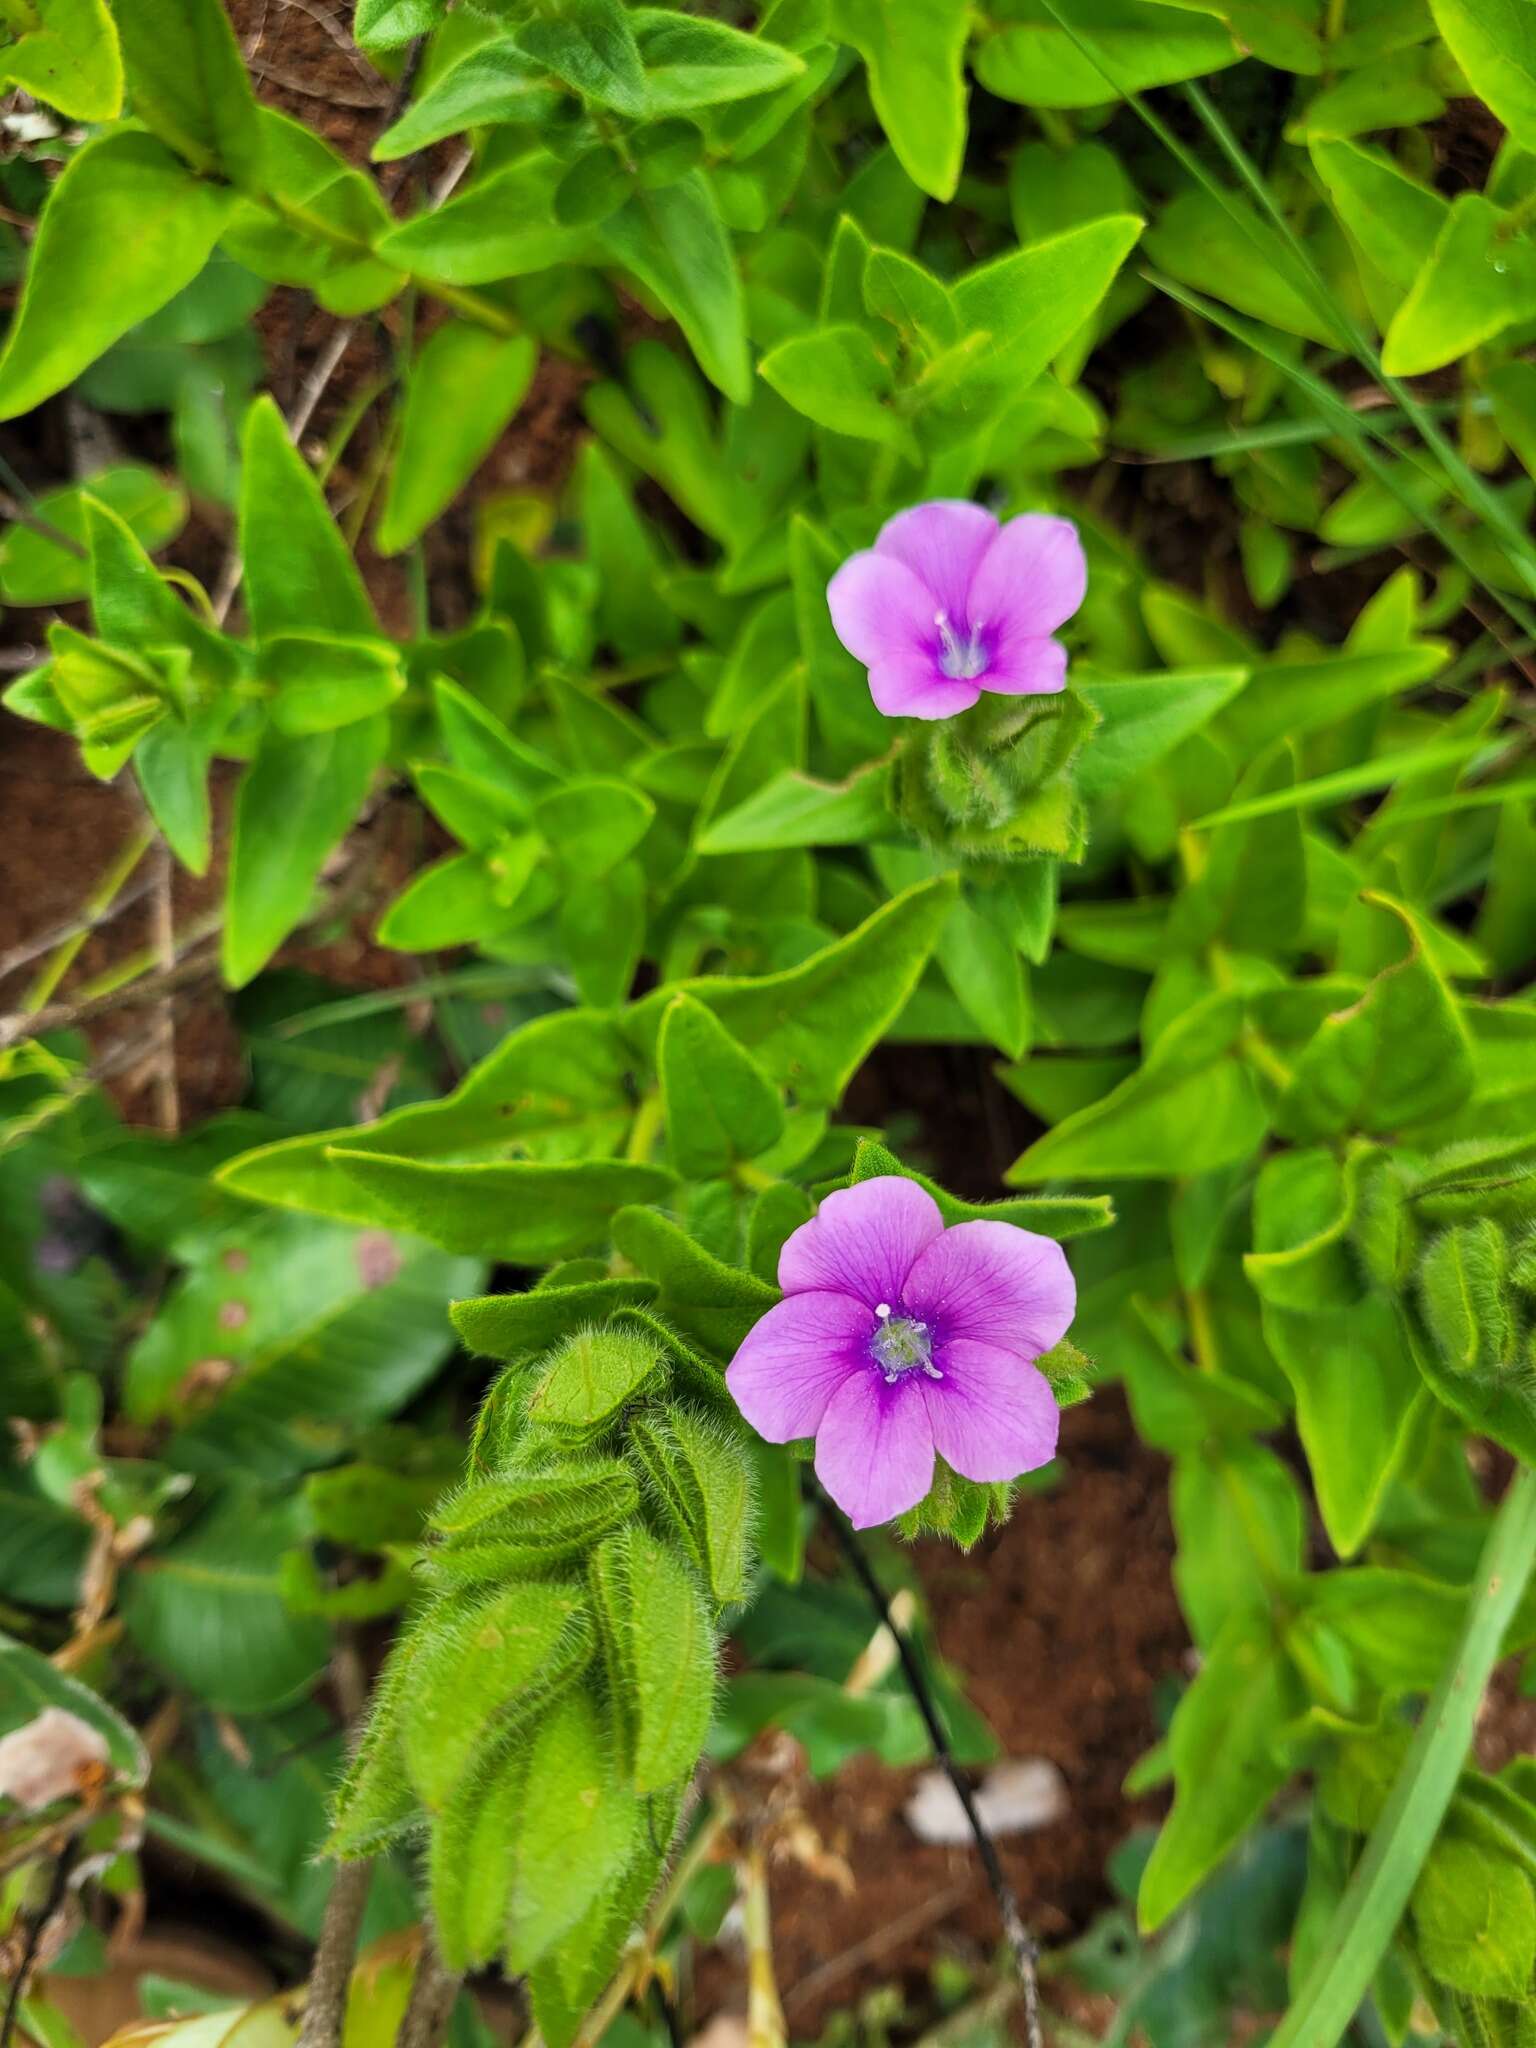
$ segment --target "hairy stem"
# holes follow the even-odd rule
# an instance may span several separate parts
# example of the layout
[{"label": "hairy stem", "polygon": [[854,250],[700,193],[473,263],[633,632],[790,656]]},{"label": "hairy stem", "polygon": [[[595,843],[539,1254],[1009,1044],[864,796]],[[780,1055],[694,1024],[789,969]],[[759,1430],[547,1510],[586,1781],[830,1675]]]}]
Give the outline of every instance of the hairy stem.
[{"label": "hairy stem", "polygon": [[887,1598],[854,1531],[812,1478],[806,1481],[820,1505],[823,1518],[874,1610],[892,1636],[906,1680],[930,1738],[937,1759],[955,1792],[974,1837],[987,1880],[993,1894],[1023,1993],[1025,2031],[1028,2048],[1042,2048],[1038,1976],[1039,1949],[1022,1916],[1016,1894],[1003,1871],[995,1845],[980,1816],[970,1787],[953,1756],[946,1732],[926,1676],[910,1642],[893,1619]]}]

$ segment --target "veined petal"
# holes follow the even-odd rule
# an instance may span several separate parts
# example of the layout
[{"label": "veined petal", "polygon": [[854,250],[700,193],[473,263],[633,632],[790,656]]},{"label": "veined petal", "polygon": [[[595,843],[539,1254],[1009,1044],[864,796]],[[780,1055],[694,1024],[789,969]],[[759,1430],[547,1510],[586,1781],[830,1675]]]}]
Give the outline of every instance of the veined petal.
[{"label": "veined petal", "polygon": [[900,1302],[907,1276],[919,1255],[943,1230],[942,1216],[935,1201],[915,1180],[884,1174],[833,1192],[822,1201],[815,1216],[792,1233],[779,1255],[779,1286],[791,1297],[809,1289],[829,1290],[864,1303],[867,1317],[882,1303],[893,1308]]},{"label": "veined petal", "polygon": [[725,1374],[728,1389],[748,1423],[767,1441],[781,1443],[816,1435],[831,1396],[853,1374],[874,1376],[868,1348],[873,1328],[872,1312],[860,1301],[841,1293],[821,1291],[791,1296],[768,1311],[750,1331]]},{"label": "veined petal", "polygon": [[999,637],[989,667],[977,680],[984,691],[1000,694],[1043,694],[1060,692],[1066,683],[1067,651],[1059,641],[1007,633]]},{"label": "veined petal", "polygon": [[1048,1381],[1040,1371],[993,1345],[959,1338],[941,1348],[943,1380],[922,1379],[920,1385],[938,1452],[957,1473],[977,1482],[1009,1481],[1050,1461],[1056,1451],[1060,1412]]},{"label": "veined petal", "polygon": [[875,541],[875,553],[897,559],[913,571],[934,599],[933,610],[942,610],[957,626],[964,619],[967,594],[978,565],[999,532],[998,520],[981,507],[964,500],[935,500],[905,510],[886,522]]},{"label": "veined petal", "polygon": [[922,653],[874,662],[869,669],[870,691],[877,708],[888,717],[906,716],[929,720],[948,718],[970,708],[979,698],[981,684],[976,680],[945,677],[931,655]]},{"label": "veined petal", "polygon": [[887,1522],[922,1500],[931,1487],[934,1467],[934,1436],[923,1396],[910,1375],[891,1385],[873,1368],[847,1378],[828,1403],[817,1436],[815,1468],[818,1479],[856,1529]]},{"label": "veined petal", "polygon": [[984,626],[990,631],[1040,638],[1049,636],[1080,608],[1086,591],[1086,562],[1076,528],[1069,521],[1043,514],[1024,514],[1004,524],[978,565],[965,601],[970,626]]},{"label": "veined petal", "polygon": [[1053,1240],[1001,1221],[977,1220],[948,1228],[921,1253],[907,1277],[904,1301],[908,1312],[925,1320],[935,1333],[936,1347],[944,1348],[962,1339],[992,1345],[1028,1363],[1058,1342],[1071,1324],[1076,1304],[1075,1283],[1061,1247]]},{"label": "veined petal", "polygon": [[879,662],[909,660],[922,654],[938,642],[935,623],[936,601],[918,577],[898,559],[866,550],[851,557],[836,572],[828,585],[827,602],[836,634],[846,648],[868,667]]}]

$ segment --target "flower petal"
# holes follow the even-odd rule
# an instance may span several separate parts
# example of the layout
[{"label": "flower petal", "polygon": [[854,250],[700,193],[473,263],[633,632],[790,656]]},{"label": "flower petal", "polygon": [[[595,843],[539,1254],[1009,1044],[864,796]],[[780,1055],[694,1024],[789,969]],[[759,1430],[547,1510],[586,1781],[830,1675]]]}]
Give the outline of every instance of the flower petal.
[{"label": "flower petal", "polygon": [[896,559],[912,570],[935,600],[930,610],[943,610],[957,625],[964,619],[967,594],[978,565],[999,532],[998,520],[981,507],[964,500],[935,500],[905,510],[886,522],[875,541],[875,553]]},{"label": "flower petal", "polygon": [[1043,694],[1059,692],[1064,688],[1067,664],[1066,648],[1058,641],[1008,633],[1000,636],[989,667],[978,679],[982,690],[1000,694]]},{"label": "flower petal", "polygon": [[832,577],[827,590],[828,607],[837,636],[849,651],[869,667],[880,661],[911,659],[936,646],[935,599],[913,572],[896,559],[867,550],[850,557]]},{"label": "flower petal", "polygon": [[856,1528],[867,1528],[894,1518],[923,1499],[931,1487],[934,1467],[933,1433],[926,1406],[912,1374],[890,1385],[874,1367],[848,1378],[829,1401],[817,1437],[815,1468],[819,1481]]},{"label": "flower petal", "polygon": [[877,708],[888,717],[902,716],[933,720],[950,717],[970,708],[978,700],[982,684],[979,680],[945,678],[935,659],[924,653],[877,661],[869,669],[870,691]]},{"label": "flower petal", "polygon": [[866,1320],[879,1305],[897,1306],[909,1273],[919,1255],[944,1229],[937,1202],[914,1180],[884,1174],[827,1195],[814,1218],[794,1231],[784,1244],[778,1264],[779,1285],[791,1298],[809,1289],[826,1289],[864,1304]]},{"label": "flower petal", "polygon": [[1042,514],[1025,514],[1004,524],[977,567],[966,600],[966,616],[971,626],[985,625],[993,630],[1033,637],[1048,637],[1080,608],[1086,591],[1086,563],[1076,528],[1069,521]]},{"label": "flower petal", "polygon": [[922,1379],[921,1386],[937,1451],[957,1473],[978,1482],[1009,1481],[1048,1462],[1055,1454],[1059,1428],[1059,1410],[1048,1380],[1036,1368],[993,1346],[960,1338],[941,1349],[943,1380]]},{"label": "flower petal", "polygon": [[909,1312],[928,1321],[938,1348],[966,1339],[993,1345],[1028,1363],[1058,1342],[1071,1324],[1076,1304],[1075,1283],[1061,1247],[1053,1240],[1002,1221],[976,1220],[948,1228],[921,1253],[907,1277],[904,1300]]},{"label": "flower petal", "polygon": [[841,1293],[817,1292],[792,1296],[769,1310],[750,1331],[725,1374],[728,1389],[748,1423],[767,1441],[781,1443],[816,1435],[829,1400],[848,1377],[870,1370],[869,1344],[873,1326],[870,1310],[861,1302]]}]

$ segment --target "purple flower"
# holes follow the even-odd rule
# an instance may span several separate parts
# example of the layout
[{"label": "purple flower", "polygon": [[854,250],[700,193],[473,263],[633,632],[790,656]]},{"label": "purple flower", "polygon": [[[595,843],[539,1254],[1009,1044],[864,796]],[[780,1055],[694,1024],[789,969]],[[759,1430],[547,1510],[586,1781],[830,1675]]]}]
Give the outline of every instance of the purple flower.
[{"label": "purple flower", "polygon": [[1051,635],[1080,607],[1086,590],[1086,564],[1075,526],[1065,519],[1028,513],[1003,524],[969,501],[937,500],[901,512],[883,526],[872,549],[854,555],[835,573],[828,587],[828,605],[839,640],[867,667],[873,701],[885,715],[940,720],[972,707],[982,691],[1009,695],[1059,692],[1065,683],[1066,651]]},{"label": "purple flower", "polygon": [[1050,1384],[1033,1361],[1062,1338],[1075,1311],[1075,1285],[1062,1250],[1054,1241],[1001,1221],[972,1221],[946,1229],[936,1202],[920,1185],[904,1176],[880,1176],[831,1194],[783,1246],[777,1275],[786,1298],[762,1316],[739,1349],[726,1375],[729,1389],[748,1422],[771,1443],[816,1437],[816,1475],[857,1528],[887,1521],[920,1502],[931,1489],[936,1450],[955,1471],[975,1481],[1010,1480],[1047,1462],[1055,1452],[1059,1415]]}]

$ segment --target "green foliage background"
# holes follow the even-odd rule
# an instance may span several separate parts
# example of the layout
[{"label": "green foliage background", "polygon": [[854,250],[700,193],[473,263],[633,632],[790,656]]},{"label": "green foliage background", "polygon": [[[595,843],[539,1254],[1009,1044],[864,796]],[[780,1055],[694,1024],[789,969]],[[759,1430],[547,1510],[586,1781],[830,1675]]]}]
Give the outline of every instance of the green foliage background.
[{"label": "green foliage background", "polygon": [[[856,1700],[804,1589],[800,1460],[751,1440],[723,1392],[722,1367],[776,1292],[777,1249],[829,1187],[916,1167],[839,1110],[848,1083],[882,1045],[980,1046],[1037,1128],[995,1203],[940,1202],[1071,1240],[1082,1312],[1051,1373],[1064,1402],[1122,1382],[1141,1437],[1170,1458],[1178,1592],[1200,1663],[1134,1785],[1172,1784],[1172,1810],[1133,1874],[1144,1953],[1133,1979],[1080,1952],[1155,2042],[1226,2039],[1230,1995],[1289,2010],[1276,2041],[1336,2041],[1364,1999],[1373,2037],[1526,2043],[1536,2022],[1536,1773],[1470,1765],[1471,1716],[1496,1659],[1536,1642],[1530,1465],[1536,1441],[1536,781],[1529,764],[1536,615],[1536,9],[1529,0],[996,0],[775,0],[761,12],[585,0],[361,0],[351,29],[392,100],[367,166],[260,99],[219,0],[34,0],[4,13],[0,68],[54,118],[0,167],[14,303],[0,356],[0,416],[24,437],[64,406],[168,426],[176,473],[127,457],[16,496],[0,545],[0,596],[49,647],[6,691],[10,711],[73,736],[89,774],[135,786],[150,822],[86,914],[105,913],[155,846],[219,885],[220,970],[247,1038],[250,1099],[197,1129],[154,1137],[117,1121],[60,985],[72,939],[0,1029],[0,1371],[17,1429],[0,1462],[0,1733],[56,1704],[99,1731],[107,1786],[34,1817],[1,1805],[6,1914],[24,1930],[44,1894],[52,1825],[89,1842],[107,1892],[136,1883],[139,1824],[206,1862],[312,1940],[327,1885],[314,1863],[344,1746],[314,1688],[366,1625],[399,1623],[335,1809],[332,1853],[378,1855],[369,1932],[430,1917],[446,1965],[524,1974],[544,2041],[565,2048],[634,1981],[633,1929],[704,1925],[694,1770],[777,1723],[828,1770],[862,1749],[907,1762],[924,1740],[896,1683]],[[924,727],[883,720],[826,614],[826,579],[900,507],[943,496],[1072,516],[1091,565],[1067,690]],[[384,789],[413,789],[443,849],[379,909],[377,943],[417,957],[435,1042],[389,997],[338,998],[277,962],[284,943],[340,914],[352,834]],[[388,334],[390,370],[313,436],[324,377],[283,417],[252,322],[275,291]],[[472,482],[551,357],[595,367],[568,482],[553,496],[485,497]],[[1174,560],[1138,475],[1199,475],[1227,558]],[[801,1603],[784,1662],[718,1685],[717,1646],[772,1599]],[[1008,1498],[948,1474],[902,1532],[975,1543]],[[409,628],[387,631],[358,553],[404,562]],[[233,1715],[271,1790],[254,1802],[209,1731]],[[216,580],[176,567],[192,510],[227,550]],[[196,1731],[151,1768],[140,1734],[170,1697]],[[1467,1461],[1475,1438],[1518,1471],[1496,1512]],[[450,628],[432,576],[474,506]],[[1251,1952],[1223,1950],[1221,1898],[1250,1901]],[[97,1232],[58,1250],[58,1186]],[[950,1690],[957,1748],[978,1756],[986,1736]],[[68,2035],[35,1995],[21,2018],[51,2048]],[[376,433],[339,521],[326,492]],[[394,2030],[404,1977],[368,2023]]]}]

